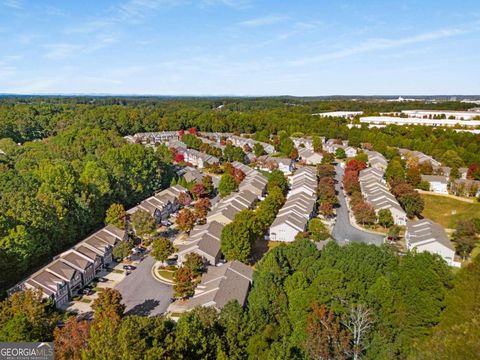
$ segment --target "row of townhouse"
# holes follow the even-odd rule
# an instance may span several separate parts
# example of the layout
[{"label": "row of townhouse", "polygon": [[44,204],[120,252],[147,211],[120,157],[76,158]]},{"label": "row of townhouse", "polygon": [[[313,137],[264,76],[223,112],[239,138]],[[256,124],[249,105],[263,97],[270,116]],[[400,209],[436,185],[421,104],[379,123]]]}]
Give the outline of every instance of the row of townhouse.
[{"label": "row of townhouse", "polygon": [[363,151],[367,155],[368,159],[368,163],[370,166],[379,170],[383,173],[386,169],[388,165],[388,162],[386,158],[380,153],[376,151],[366,150]]},{"label": "row of townhouse", "polygon": [[187,189],[182,186],[177,184],[177,185],[168,188],[142,201],[141,203],[127,211],[127,215],[131,215],[139,210],[143,210],[149,213],[155,220],[158,225],[163,220],[169,219],[170,215],[176,212],[180,209],[181,205],[178,200],[181,193],[187,192]]},{"label": "row of townhouse", "polygon": [[359,181],[362,194],[365,200],[372,205],[377,215],[381,209],[387,209],[391,212],[395,225],[406,225],[407,217],[405,212],[396,199],[390,192],[383,178],[384,172],[374,167],[370,167],[359,172]]},{"label": "row of townhouse", "polygon": [[308,167],[301,167],[291,178],[291,187],[286,201],[284,205],[277,215],[269,230],[269,240],[290,242],[294,241],[297,233],[306,231],[308,222],[315,214],[316,207],[317,191],[318,183],[315,169]]},{"label": "row of townhouse", "polygon": [[441,167],[441,163],[430,156],[425,154],[422,152],[418,151],[414,151],[407,149],[399,148],[399,152],[401,156],[403,159],[414,158],[417,160],[418,164],[422,164],[428,162],[432,165],[433,168],[436,168]]},{"label": "row of townhouse", "polygon": [[213,307],[219,310],[231,300],[237,300],[241,306],[245,304],[252,281],[253,270],[241,262],[236,261],[225,263],[221,262],[221,234],[225,225],[233,221],[236,214],[242,210],[254,208],[259,199],[263,198],[266,192],[267,179],[258,171],[238,162],[232,162],[234,167],[243,171],[246,175],[239,187],[238,191],[220,200],[208,214],[206,224],[195,226],[186,242],[178,246],[178,262],[182,263],[188,254],[195,253],[203,257],[208,265],[207,270],[203,275],[193,297],[181,302],[176,301],[169,305],[168,311],[174,313],[189,311],[198,306],[204,306]]},{"label": "row of townhouse", "polygon": [[353,147],[348,145],[348,140],[329,139],[325,142],[323,146],[323,150],[329,153],[335,154],[338,149],[343,149],[345,152],[347,158],[353,157],[357,155],[357,149]]},{"label": "row of townhouse", "polygon": [[[293,141],[294,145],[298,150],[301,148],[306,149],[312,151],[314,150],[313,144],[313,140],[309,138],[290,137],[292,138],[289,138]],[[321,137],[322,144],[325,142],[325,138],[323,137]]]},{"label": "row of townhouse", "polygon": [[203,131],[198,134],[200,137],[209,139],[218,143],[219,143],[223,140],[225,140],[229,138],[234,135],[232,133],[212,132],[203,132]]},{"label": "row of townhouse", "polygon": [[433,254],[437,254],[443,258],[450,266],[460,267],[461,263],[454,261],[455,249],[447,234],[442,226],[428,219],[421,219],[423,220],[408,221],[405,236],[406,244],[408,249],[411,250],[415,249],[419,252],[429,252]]},{"label": "row of townhouse", "polygon": [[199,168],[203,168],[207,166],[217,164],[221,161],[216,157],[200,151],[193,149],[177,149],[177,152],[183,154],[185,162],[190,163],[195,166]]},{"label": "row of townhouse", "polygon": [[266,171],[272,171],[276,169],[281,170],[286,176],[291,175],[294,169],[294,162],[291,158],[272,157],[268,155],[263,155],[256,158],[256,167],[261,170]]},{"label": "row of townhouse", "polygon": [[127,239],[127,232],[112,225],[107,226],[88,237],[70,249],[56,257],[52,262],[41,269],[13,288],[9,290],[9,294],[17,291],[29,289],[41,290],[44,298],[52,299],[59,308],[64,307],[75,294],[82,288],[90,283],[101,270],[107,268],[113,260],[112,250],[118,242]]},{"label": "row of townhouse", "polygon": [[174,131],[164,131],[162,132],[155,132],[137,133],[132,136],[130,135],[123,137],[130,143],[140,143],[145,145],[149,144],[150,145],[157,145],[166,142],[170,140],[179,138],[178,132]]},{"label": "row of townhouse", "polygon": [[232,162],[233,166],[242,170],[246,175],[239,187],[238,191],[233,193],[219,201],[211,210],[207,216],[207,223],[204,225],[197,225],[191,232],[189,237],[184,244],[179,245],[178,258],[179,263],[183,262],[187,254],[192,253],[196,253],[204,258],[211,265],[217,265],[221,259],[220,243],[221,233],[225,225],[233,221],[236,214],[241,211],[247,209],[253,209],[257,203],[266,193],[267,179],[257,171],[245,165],[238,162]]},{"label": "row of townhouse", "polygon": [[227,140],[231,141],[233,145],[238,146],[242,148],[246,145],[248,145],[252,150],[256,143],[261,145],[268,154],[271,154],[275,152],[275,149],[273,145],[266,143],[254,140],[249,138],[245,138],[240,136],[233,135],[227,138]]}]

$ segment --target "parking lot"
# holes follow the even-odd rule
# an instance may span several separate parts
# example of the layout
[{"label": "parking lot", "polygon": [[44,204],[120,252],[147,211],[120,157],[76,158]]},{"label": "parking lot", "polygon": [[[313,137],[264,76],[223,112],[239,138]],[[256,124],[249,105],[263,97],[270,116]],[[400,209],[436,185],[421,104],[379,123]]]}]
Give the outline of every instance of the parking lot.
[{"label": "parking lot", "polygon": [[173,294],[173,287],[160,282],[153,277],[151,272],[155,261],[151,256],[147,255],[144,260],[138,263],[136,269],[132,271],[130,275],[126,276],[115,288],[121,292],[126,308],[126,313],[131,314],[147,316],[159,315],[165,312],[171,301]]}]

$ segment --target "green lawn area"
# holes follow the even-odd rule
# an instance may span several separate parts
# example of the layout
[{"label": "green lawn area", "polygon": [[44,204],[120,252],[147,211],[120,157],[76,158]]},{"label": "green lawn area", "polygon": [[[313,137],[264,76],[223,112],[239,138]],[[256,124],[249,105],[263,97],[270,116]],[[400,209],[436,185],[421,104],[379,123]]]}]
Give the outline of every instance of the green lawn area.
[{"label": "green lawn area", "polygon": [[112,272],[115,273],[121,274],[125,272],[124,271],[119,269],[113,269]]},{"label": "green lawn area", "polygon": [[425,217],[439,223],[444,227],[454,229],[458,220],[471,219],[476,217],[480,217],[480,203],[476,202],[474,203],[470,203],[443,196],[423,194],[421,195],[425,202],[425,208],[422,214]]},{"label": "green lawn area", "polygon": [[173,281],[174,272],[172,271],[171,271],[160,269],[161,270],[157,270],[158,274],[162,277],[171,281]]}]

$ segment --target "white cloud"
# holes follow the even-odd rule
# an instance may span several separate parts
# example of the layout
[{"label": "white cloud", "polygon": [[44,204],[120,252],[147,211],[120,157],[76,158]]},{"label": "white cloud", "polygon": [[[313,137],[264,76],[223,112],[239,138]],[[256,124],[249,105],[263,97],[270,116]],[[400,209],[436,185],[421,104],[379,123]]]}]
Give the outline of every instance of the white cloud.
[{"label": "white cloud", "polygon": [[313,64],[325,61],[351,57],[351,56],[378,50],[383,50],[401,47],[407,45],[421,43],[451,37],[473,32],[480,30],[477,25],[472,27],[444,29],[397,39],[391,39],[379,38],[369,39],[355,46],[341,50],[322,54],[316,56],[294,60],[289,63],[292,65],[302,65]]},{"label": "white cloud", "polygon": [[275,15],[266,15],[268,16],[259,17],[240,22],[239,21],[238,25],[248,27],[257,27],[276,24],[277,23],[282,22],[288,19],[288,17],[287,16]]},{"label": "white cloud", "polygon": [[6,0],[2,1],[2,4],[7,7],[14,9],[22,9],[23,7],[23,0]]}]

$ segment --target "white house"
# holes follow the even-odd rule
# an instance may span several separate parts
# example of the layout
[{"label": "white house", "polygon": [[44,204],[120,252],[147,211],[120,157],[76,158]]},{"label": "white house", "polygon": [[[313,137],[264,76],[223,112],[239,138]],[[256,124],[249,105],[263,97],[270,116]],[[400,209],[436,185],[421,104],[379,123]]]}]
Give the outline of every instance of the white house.
[{"label": "white house", "polygon": [[416,249],[418,252],[422,252],[426,251],[431,253],[440,255],[450,266],[460,267],[460,263],[455,261],[454,262],[455,249],[442,226],[427,219],[412,221],[407,222],[407,228],[405,236],[407,247],[410,250]]},{"label": "white house", "polygon": [[437,193],[446,194],[448,194],[448,180],[446,176],[438,175],[421,175],[422,182],[423,181],[424,181],[428,182],[430,187],[430,191]]},{"label": "white house", "polygon": [[291,189],[284,205],[277,215],[269,230],[269,240],[291,242],[295,240],[296,235],[300,232],[306,231],[309,219],[314,215],[316,206],[316,190],[318,185],[316,175],[316,169],[309,167],[302,167],[291,177]]}]

